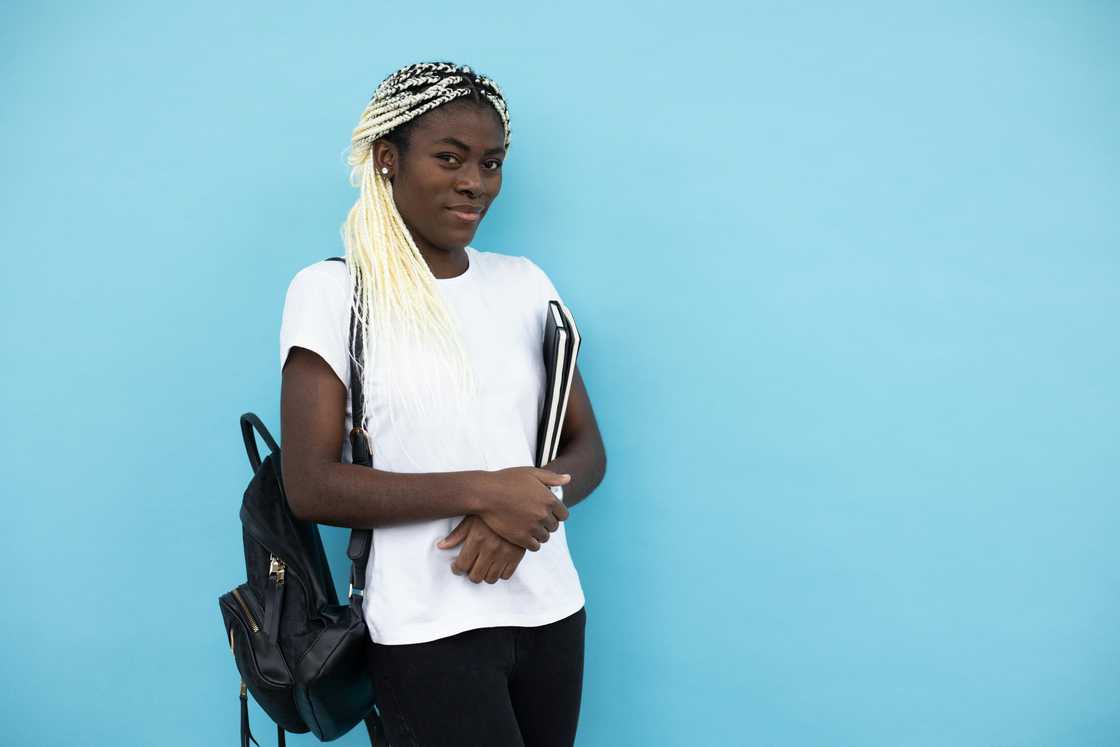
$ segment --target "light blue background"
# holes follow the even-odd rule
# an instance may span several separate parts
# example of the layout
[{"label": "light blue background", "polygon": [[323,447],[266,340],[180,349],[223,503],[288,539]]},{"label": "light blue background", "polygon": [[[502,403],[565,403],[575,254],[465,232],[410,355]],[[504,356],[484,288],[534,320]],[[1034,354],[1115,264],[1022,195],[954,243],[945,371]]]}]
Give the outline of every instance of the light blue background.
[{"label": "light blue background", "polygon": [[[0,10],[2,200],[3,448],[2,743],[16,745],[236,745],[238,683],[215,600],[243,577],[237,507],[250,473],[235,420],[250,409],[278,431],[278,330],[285,286],[299,267],[341,251],[338,229],[354,198],[341,155],[373,87],[395,67],[425,59],[452,59],[495,77],[510,100],[513,133],[503,192],[473,245],[538,260],[568,300],[587,338],[580,361],[608,448],[608,478],[569,518],[570,545],[588,597],[586,676],[578,745],[1112,745],[1120,743],[1120,502],[1115,478],[1120,448],[1120,147],[1119,11],[1114,3],[993,4],[801,3],[574,3],[553,7],[520,3],[21,3]],[[345,569],[341,530],[326,531],[339,579]],[[254,705],[253,722],[264,746],[275,737]],[[337,744],[366,744],[359,730]]]}]

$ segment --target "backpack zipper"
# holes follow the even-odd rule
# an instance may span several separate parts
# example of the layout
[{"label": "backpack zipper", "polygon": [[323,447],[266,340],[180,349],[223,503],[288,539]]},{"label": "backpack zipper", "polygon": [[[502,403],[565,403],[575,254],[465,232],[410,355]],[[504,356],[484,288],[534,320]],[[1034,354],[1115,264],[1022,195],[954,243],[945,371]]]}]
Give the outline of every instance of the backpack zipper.
[{"label": "backpack zipper", "polygon": [[265,612],[263,626],[270,641],[274,642],[278,641],[281,612],[283,604],[286,564],[280,558],[270,552],[268,575],[275,585],[266,593]]},{"label": "backpack zipper", "polygon": [[283,564],[285,563],[270,552],[269,555],[269,578],[276,582],[276,586],[283,586],[283,573],[288,567]]},{"label": "backpack zipper", "polygon": [[259,632],[260,628],[250,611],[246,603],[242,597],[238,589],[234,588],[232,592],[248,621],[252,632],[255,634]]},{"label": "backpack zipper", "polygon": [[[282,584],[286,584],[286,564],[280,557],[275,555],[266,545],[254,536],[253,539],[265,549],[269,551],[270,560],[269,563],[269,578],[273,577],[273,569],[277,570],[277,581]],[[297,570],[294,574],[294,578],[301,588],[304,595],[309,599],[311,595],[310,582],[303,579],[299,574],[297,565]],[[308,609],[307,619],[311,620],[312,611]]]}]

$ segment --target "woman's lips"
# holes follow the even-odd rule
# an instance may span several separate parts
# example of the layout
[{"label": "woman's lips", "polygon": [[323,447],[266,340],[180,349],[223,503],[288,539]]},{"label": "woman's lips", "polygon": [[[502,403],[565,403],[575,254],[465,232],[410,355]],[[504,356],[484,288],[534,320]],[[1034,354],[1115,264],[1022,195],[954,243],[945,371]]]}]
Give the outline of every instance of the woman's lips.
[{"label": "woman's lips", "polygon": [[481,217],[482,211],[474,212],[449,208],[449,210],[455,218],[465,223],[473,224],[478,222]]}]

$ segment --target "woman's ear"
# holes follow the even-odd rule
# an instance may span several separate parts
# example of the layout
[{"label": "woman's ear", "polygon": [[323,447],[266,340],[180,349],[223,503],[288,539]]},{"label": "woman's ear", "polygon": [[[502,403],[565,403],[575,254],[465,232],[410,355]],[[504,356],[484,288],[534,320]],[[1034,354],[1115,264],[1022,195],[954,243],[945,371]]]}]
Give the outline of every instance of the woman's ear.
[{"label": "woman's ear", "polygon": [[398,153],[395,145],[383,139],[377,139],[373,145],[373,154],[375,170],[380,173],[382,168],[387,168],[389,171],[387,175],[390,179],[395,175]]}]

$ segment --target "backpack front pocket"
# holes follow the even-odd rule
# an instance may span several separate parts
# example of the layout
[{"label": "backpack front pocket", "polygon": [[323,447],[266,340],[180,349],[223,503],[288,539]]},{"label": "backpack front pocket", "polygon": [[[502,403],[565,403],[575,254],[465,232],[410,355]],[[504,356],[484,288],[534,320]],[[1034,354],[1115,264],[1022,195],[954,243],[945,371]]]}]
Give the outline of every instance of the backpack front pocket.
[{"label": "backpack front pocket", "polygon": [[244,584],[219,597],[219,604],[234,658],[243,682],[261,707],[275,722],[289,732],[302,733],[308,730],[295,705],[293,697],[293,679],[278,645],[270,641],[262,628],[263,612],[254,592],[248,585]]}]

